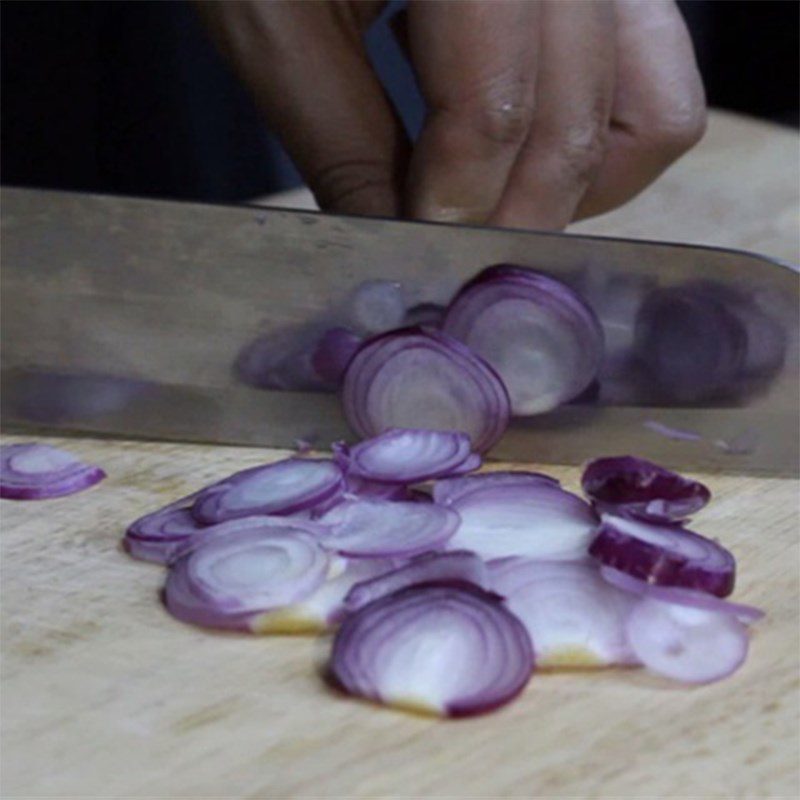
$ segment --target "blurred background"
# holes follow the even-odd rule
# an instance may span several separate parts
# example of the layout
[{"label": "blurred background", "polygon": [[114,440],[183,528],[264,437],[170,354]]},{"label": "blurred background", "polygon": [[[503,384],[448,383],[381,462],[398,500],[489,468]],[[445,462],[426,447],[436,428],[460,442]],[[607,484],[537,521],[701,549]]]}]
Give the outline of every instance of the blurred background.
[{"label": "blurred background", "polygon": [[[234,201],[258,197],[302,183],[286,154],[261,121],[256,108],[210,42],[188,2],[143,0],[110,2],[38,2],[6,0],[0,4],[1,90],[0,179],[6,184],[214,201]],[[679,3],[692,33],[710,104],[789,126],[799,126],[800,68],[800,3],[790,0],[685,0]],[[370,53],[412,136],[420,127],[425,110],[407,65],[385,22],[405,4],[393,1],[367,39]]]}]

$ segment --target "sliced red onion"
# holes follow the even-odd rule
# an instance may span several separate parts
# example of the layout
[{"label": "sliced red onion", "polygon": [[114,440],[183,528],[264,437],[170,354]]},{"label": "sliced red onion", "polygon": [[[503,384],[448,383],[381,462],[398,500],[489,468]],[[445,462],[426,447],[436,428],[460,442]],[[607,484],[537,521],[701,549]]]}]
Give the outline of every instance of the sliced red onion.
[{"label": "sliced red onion", "polygon": [[331,461],[293,458],[241,471],[208,487],[200,492],[192,508],[192,514],[200,523],[211,524],[237,518],[261,514],[268,515],[286,515],[310,509],[335,499],[344,492],[344,477],[338,465]]},{"label": "sliced red onion", "polygon": [[559,488],[559,483],[556,479],[541,473],[522,471],[498,471],[462,477],[453,477],[437,481],[433,488],[433,497],[435,502],[445,505],[449,505],[462,496],[476,490],[483,490],[490,487],[495,488],[502,486],[517,486],[524,487],[544,484]]},{"label": "sliced red onion", "polygon": [[332,682],[347,693],[405,710],[421,713],[456,717],[483,713],[504,705],[521,692],[531,675],[534,657],[530,639],[523,625],[494,596],[477,588],[427,584],[406,588],[368,604],[345,619],[335,638],[329,668],[329,676]]},{"label": "sliced red onion", "polygon": [[590,385],[597,375],[603,356],[603,331],[595,314],[573,290],[559,281],[529,269],[507,265],[497,265],[486,269],[460,291],[450,305],[442,329],[463,342],[495,368],[508,389],[514,415],[527,415],[545,412],[574,398]]},{"label": "sliced red onion", "polygon": [[346,481],[347,485],[345,499],[367,499],[400,501],[410,499],[408,488],[403,484],[393,484],[367,480],[354,475],[348,475]]},{"label": "sliced red onion", "polygon": [[455,477],[462,476],[480,469],[483,464],[483,458],[477,453],[471,453],[462,463],[447,474],[447,477]]},{"label": "sliced red onion", "polygon": [[344,442],[340,441],[332,443],[333,461],[337,463],[344,474],[346,487],[343,499],[356,499],[361,498],[370,499],[409,500],[409,490],[405,485],[394,483],[388,483],[366,479],[352,473],[351,468],[351,462],[350,447]]},{"label": "sliced red onion", "polygon": [[394,569],[395,561],[388,559],[357,559],[351,560],[340,558],[335,561],[326,580],[309,596],[299,602],[264,613],[250,620],[250,629],[257,633],[295,634],[324,632],[337,625],[346,614],[344,600],[350,589],[361,582],[368,581]]},{"label": "sliced red onion", "polygon": [[123,544],[128,553],[135,558],[142,560],[165,564],[170,562],[179,548],[189,539],[200,531],[209,530],[206,526],[198,523],[190,511],[197,495],[196,493],[180,499],[156,511],[145,515],[136,520],[128,527],[123,540]]},{"label": "sliced red onion", "polygon": [[555,560],[584,558],[597,529],[598,521],[590,506],[578,497],[542,480],[524,485],[492,485],[462,494],[449,502],[448,507],[457,511],[461,518],[461,524],[447,547],[451,549],[468,549],[487,559],[518,556]]},{"label": "sliced red onion", "polygon": [[588,561],[550,561],[517,558],[488,562],[492,590],[506,597],[508,608],[525,624],[536,650],[537,667],[598,667],[616,664],[632,664],[637,662],[627,642],[624,622],[638,598],[609,584],[602,578],[596,565]]},{"label": "sliced red onion", "polygon": [[676,587],[654,585],[607,566],[601,564],[600,573],[604,580],[622,590],[637,596],[647,596],[664,602],[673,603],[715,612],[732,614],[745,624],[755,623],[765,616],[765,612],[757,607],[728,601],[701,591]]},{"label": "sliced red onion", "polygon": [[243,347],[237,357],[234,368],[237,376],[241,381],[256,388],[281,390],[314,391],[326,390],[330,387],[317,373],[312,363],[312,358],[319,340],[323,333],[319,324],[289,326],[260,335]]},{"label": "sliced red onion", "polygon": [[40,500],[66,496],[89,488],[105,478],[106,474],[100,467],[82,462],[74,454],[50,445],[33,443],[22,443],[0,446],[0,497],[15,500]]},{"label": "sliced red onion", "polygon": [[331,564],[330,556],[314,537],[287,522],[282,528],[273,524],[261,526],[249,519],[247,527],[204,535],[171,565],[164,591],[164,601],[170,613],[183,621],[208,627],[249,630],[264,612],[295,604],[311,596],[324,581]]},{"label": "sliced red onion", "polygon": [[432,329],[412,328],[381,335],[365,343],[350,363],[343,384],[343,406],[348,422],[362,438],[371,437],[392,428],[420,428],[464,432],[471,438],[473,450],[483,453],[497,442],[507,427],[509,412],[508,394],[499,377],[482,359],[456,340]]},{"label": "sliced red onion", "polygon": [[459,524],[459,516],[454,511],[432,503],[400,502],[361,499],[344,501],[335,506],[319,519],[319,523],[327,528],[329,532],[320,540],[327,547],[351,558],[367,557],[372,558],[407,557],[440,547],[453,536]]},{"label": "sliced red onion", "polygon": [[628,456],[600,458],[590,462],[585,469],[582,478],[582,490],[592,501],[597,510],[623,516],[630,516],[655,522],[681,521],[703,508],[709,501],[711,494],[707,487],[699,482],[691,480],[644,459]]},{"label": "sliced red onion", "polygon": [[348,612],[352,612],[380,598],[404,588],[423,583],[470,583],[484,590],[489,590],[489,574],[483,561],[476,555],[468,551],[449,551],[438,553],[427,553],[414,558],[408,563],[374,578],[357,583],[350,590],[344,600],[344,606]]},{"label": "sliced red onion", "polygon": [[446,307],[433,303],[421,303],[412,307],[407,310],[403,321],[403,326],[422,326],[439,327],[443,319],[446,312]]},{"label": "sliced red onion", "polygon": [[732,592],[735,581],[735,560],[732,554],[718,543],[677,525],[657,525],[638,520],[604,515],[597,535],[588,551],[603,564],[653,584],[696,589],[721,597],[727,596]]},{"label": "sliced red onion", "polygon": [[646,596],[635,605],[627,619],[626,628],[627,639],[637,658],[651,671],[669,678],[687,683],[708,683],[727,677],[738,669],[745,661],[749,643],[747,630],[736,614],[699,608],[695,606],[667,602]]},{"label": "sliced red onion", "polygon": [[275,529],[279,532],[286,532],[288,528],[293,532],[307,534],[318,540],[327,533],[327,528],[311,520],[294,516],[290,517],[258,515],[244,518],[238,518],[200,528],[193,535],[178,543],[169,558],[168,563],[172,564],[198,547],[204,545],[207,541],[236,534],[251,532],[262,532],[268,529]]},{"label": "sliced red onion", "polygon": [[470,458],[469,467],[478,469],[481,464],[480,457],[470,459],[472,455],[469,438],[466,434],[449,431],[412,429],[392,429],[350,448],[349,475],[389,483],[416,483],[447,475],[458,470]]},{"label": "sliced red onion", "polygon": [[722,299],[693,284],[664,288],[651,293],[638,312],[635,329],[635,350],[639,361],[653,383],[666,398],[689,403],[725,396],[737,389],[737,379],[745,364],[747,345],[747,331]]},{"label": "sliced red onion", "polygon": [[341,382],[347,367],[363,341],[362,337],[347,328],[336,327],[328,330],[320,337],[313,351],[311,358],[312,367],[318,376],[325,382],[333,386],[338,386]]}]

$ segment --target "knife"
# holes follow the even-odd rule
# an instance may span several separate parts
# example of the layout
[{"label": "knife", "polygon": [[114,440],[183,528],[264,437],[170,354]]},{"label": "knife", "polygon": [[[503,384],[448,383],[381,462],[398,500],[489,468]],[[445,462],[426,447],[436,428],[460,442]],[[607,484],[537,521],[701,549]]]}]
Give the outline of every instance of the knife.
[{"label": "knife", "polygon": [[[798,473],[798,321],[799,275],[790,265],[745,252],[716,248],[572,235],[343,216],[251,206],[227,206],[11,188],[0,192],[2,240],[2,416],[5,429],[65,431],[187,441],[292,447],[300,440],[322,448],[338,438],[351,438],[335,393],[296,378],[309,341],[328,326],[354,324],[366,334],[399,325],[404,311],[445,305],[460,285],[490,263],[508,262],[540,269],[573,286],[594,307],[605,329],[608,357],[592,393],[545,415],[516,419],[491,455],[505,460],[574,464],[599,455],[633,453],[674,467],[781,475]],[[749,347],[769,368],[728,376],[725,386],[695,397],[672,393],[668,384],[642,385],[642,354],[631,356],[640,306],[654,291],[701,286],[748,306],[737,318]],[[259,383],[242,374],[242,358],[260,343],[272,365],[282,361],[286,378]],[[681,358],[694,358],[691,332],[675,345]],[[698,357],[709,358],[709,343],[697,336]]]}]

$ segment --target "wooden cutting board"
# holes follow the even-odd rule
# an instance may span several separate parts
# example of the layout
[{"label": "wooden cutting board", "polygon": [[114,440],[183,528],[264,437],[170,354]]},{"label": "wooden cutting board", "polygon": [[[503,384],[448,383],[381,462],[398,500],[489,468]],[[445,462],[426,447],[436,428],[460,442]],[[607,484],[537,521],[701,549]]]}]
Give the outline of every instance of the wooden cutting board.
[{"label": "wooden cutting board", "polygon": [[[733,549],[741,570],[734,598],[766,608],[769,617],[756,627],[747,665],[728,681],[701,688],[683,688],[632,669],[535,675],[521,699],[492,716],[449,722],[433,721],[344,699],[327,690],[315,671],[328,649],[325,639],[292,637],[268,638],[210,633],[175,622],[159,605],[163,568],[130,560],[119,548],[120,534],[131,519],[236,470],[282,456],[276,451],[189,445],[52,439],[106,468],[109,478],[91,490],[69,498],[30,503],[2,501],[3,635],[3,798],[53,796],[96,797],[555,797],[666,796],[735,797],[798,796],[798,776],[798,528],[797,483],[790,480],[703,476],[715,494],[712,504],[698,516],[696,528]],[[577,489],[577,469],[550,469],[569,489]]]},{"label": "wooden cutting board", "polygon": [[[455,722],[433,722],[331,696],[314,671],[326,651],[325,641],[299,638],[259,638],[207,633],[172,621],[158,605],[163,569],[129,560],[117,546],[125,525],[139,515],[235,470],[281,456],[275,451],[85,439],[53,440],[104,466],[110,477],[94,489],[70,498],[32,503],[0,501],[2,572],[2,797],[209,797],[306,798],[319,797],[797,797],[800,793],[800,630],[798,626],[798,487],[796,481],[704,476],[716,497],[697,519],[697,529],[731,547],[741,568],[735,598],[764,607],[769,615],[755,630],[748,664],[728,681],[703,688],[683,689],[634,670],[535,675],[522,699],[494,715]],[[642,196],[621,210],[575,227],[586,232],[691,241],[745,248],[798,260],[798,141],[790,130],[713,112],[707,138]],[[550,471],[576,490],[578,471],[561,467]],[[280,198],[275,204],[309,204],[303,194]]]}]

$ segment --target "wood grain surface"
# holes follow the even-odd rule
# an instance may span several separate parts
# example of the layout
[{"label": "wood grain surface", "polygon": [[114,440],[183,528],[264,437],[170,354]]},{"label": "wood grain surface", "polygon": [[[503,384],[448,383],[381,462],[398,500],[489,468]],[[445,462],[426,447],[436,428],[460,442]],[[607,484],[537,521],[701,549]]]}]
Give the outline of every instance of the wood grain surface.
[{"label": "wood grain surface", "polygon": [[[747,665],[728,681],[701,688],[683,688],[633,669],[535,675],[522,698],[494,715],[453,722],[432,721],[340,698],[326,689],[315,671],[328,646],[324,639],[213,634],[175,622],[159,605],[163,568],[130,560],[119,548],[120,534],[130,520],[229,472],[281,456],[280,452],[206,446],[53,439],[106,468],[109,478],[93,489],[69,498],[30,503],[2,501],[3,633],[3,797],[459,797],[796,797],[798,793],[798,543],[797,487],[795,481],[705,476],[716,497],[697,519],[697,529],[731,547],[741,568],[735,598],[764,607],[769,617],[756,628]],[[553,473],[577,490],[578,471],[562,467]]]},{"label": "wood grain surface", "polygon": [[[314,671],[327,650],[325,639],[263,638],[208,633],[173,621],[159,606],[163,569],[130,560],[118,547],[125,525],[137,516],[234,470],[280,457],[277,451],[88,439],[52,440],[105,467],[110,478],[91,490],[69,498],[38,502],[0,501],[2,573],[2,797],[148,798],[481,797],[797,797],[800,793],[800,657],[797,481],[702,475],[716,495],[695,526],[733,549],[741,569],[735,599],[763,606],[769,615],[755,630],[748,664],[730,680],[703,688],[683,689],[634,669],[535,675],[522,698],[493,716],[441,723],[349,701],[329,693]],[[793,260],[798,259],[798,141],[795,133],[716,112],[706,140],[643,195],[624,209],[577,226],[576,230],[742,247]],[[570,488],[578,488],[576,469],[551,469]],[[274,203],[309,205],[309,196],[295,193]]]}]

